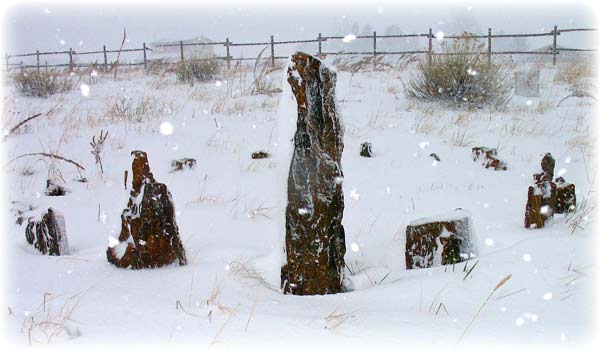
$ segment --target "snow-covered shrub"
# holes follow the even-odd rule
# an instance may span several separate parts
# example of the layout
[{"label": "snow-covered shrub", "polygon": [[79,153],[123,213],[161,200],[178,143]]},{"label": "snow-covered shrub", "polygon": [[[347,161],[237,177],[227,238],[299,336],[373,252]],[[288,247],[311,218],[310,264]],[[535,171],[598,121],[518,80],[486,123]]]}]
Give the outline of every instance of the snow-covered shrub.
[{"label": "snow-covered shrub", "polygon": [[213,57],[203,58],[195,58],[193,57],[185,61],[178,63],[176,70],[177,81],[192,83],[195,82],[205,82],[214,79],[220,71],[221,67],[221,62],[217,59]]},{"label": "snow-covered shrub", "polygon": [[416,73],[408,82],[404,82],[404,90],[408,96],[423,100],[432,101],[436,100],[449,102],[457,106],[467,106],[471,108],[478,108],[488,104],[498,108],[505,105],[510,95],[510,69],[507,63],[500,61],[493,61],[489,63],[484,45],[479,43],[473,38],[466,35],[464,39],[454,40],[450,46],[445,41],[442,45],[444,55],[433,55],[430,62],[427,58],[419,62]]},{"label": "snow-covered shrub", "polygon": [[72,81],[67,77],[61,77],[58,73],[50,72],[44,72],[28,71],[22,70],[22,71],[12,76],[14,86],[19,93],[25,96],[38,97],[47,97],[50,95],[70,91],[73,85]]}]

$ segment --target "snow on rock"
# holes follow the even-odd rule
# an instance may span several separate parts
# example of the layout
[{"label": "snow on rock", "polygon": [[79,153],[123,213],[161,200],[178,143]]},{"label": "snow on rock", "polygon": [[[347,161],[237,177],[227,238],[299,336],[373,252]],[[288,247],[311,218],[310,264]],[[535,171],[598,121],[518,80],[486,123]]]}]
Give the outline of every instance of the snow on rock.
[{"label": "snow on rock", "polygon": [[175,219],[175,213],[171,195],[165,184],[156,182],[150,170],[146,153],[142,151],[133,151],[132,176],[132,187],[127,207],[121,214],[122,226],[118,244],[110,243],[107,252],[107,258],[109,262],[119,267],[136,269],[147,268],[153,268],[171,264],[186,265],[186,259],[185,252],[179,236],[179,231]]},{"label": "snow on rock", "polygon": [[474,234],[472,231],[472,222],[469,212],[463,209],[457,209],[452,212],[432,217],[415,220],[409,223],[406,230],[406,247],[405,256],[407,269],[420,268],[425,268],[462,262],[476,255],[476,250]]},{"label": "snow on rock", "polygon": [[336,179],[343,176],[341,165],[341,159],[343,148],[343,130],[340,118],[336,111],[335,98],[336,73],[324,66],[321,61],[307,54],[299,52],[293,55],[287,69],[288,81],[296,100],[297,127],[294,137],[294,147],[288,176],[286,217],[286,239],[285,244],[287,261],[281,270],[281,285],[285,293],[299,295],[331,294],[341,292],[344,268],[345,234],[342,224],[344,205],[342,186]]},{"label": "snow on rock", "polygon": [[373,157],[372,147],[372,143],[368,142],[361,143],[360,156],[365,157]]},{"label": "snow on rock", "polygon": [[26,227],[25,234],[27,242],[31,244],[43,254],[58,256],[69,254],[69,249],[66,231],[65,221],[63,215],[52,208],[49,208],[42,216],[40,220],[29,219]]},{"label": "snow on rock", "polygon": [[497,171],[503,170],[501,171],[507,170],[507,166],[506,163],[498,159],[497,158],[497,150],[494,148],[479,146],[481,147],[472,147],[472,157],[475,162],[478,162],[487,169],[487,168],[491,168]]}]

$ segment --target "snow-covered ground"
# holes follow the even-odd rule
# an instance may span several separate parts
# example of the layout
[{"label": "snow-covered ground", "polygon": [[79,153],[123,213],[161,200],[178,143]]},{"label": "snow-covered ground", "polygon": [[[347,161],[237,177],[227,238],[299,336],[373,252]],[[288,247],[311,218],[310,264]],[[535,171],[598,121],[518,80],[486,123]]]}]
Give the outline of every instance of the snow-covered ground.
[{"label": "snow-covered ground", "polygon": [[[401,80],[409,78],[412,66],[402,71],[338,72],[337,104],[345,126],[343,165],[344,176],[347,283],[354,291],[335,295],[297,297],[279,292],[285,203],[281,199],[289,162],[278,158],[251,160],[250,153],[261,149],[277,154],[283,125],[293,123],[296,116],[279,110],[281,95],[249,95],[239,91],[251,83],[252,72],[224,74],[220,80],[192,86],[176,82],[174,74],[145,76],[141,71],[121,72],[117,80],[101,74],[93,85],[86,76],[79,82],[90,86],[86,97],[77,85],[72,92],[44,99],[19,97],[8,85],[4,91],[4,128],[36,113],[49,113],[28,123],[24,131],[3,141],[6,160],[41,150],[59,154],[85,166],[82,175],[70,164],[37,157],[23,157],[4,166],[5,196],[7,281],[5,295],[9,312],[4,317],[13,343],[77,347],[95,345],[189,345],[202,348],[337,346],[398,348],[409,344],[426,347],[564,346],[587,343],[594,325],[594,212],[572,233],[564,215],[557,215],[545,229],[529,230],[523,226],[527,190],[545,152],[551,152],[556,160],[556,173],[577,186],[578,203],[593,190],[597,164],[594,154],[594,106],[591,99],[568,98],[558,109],[556,103],[569,94],[569,85],[554,83],[555,68],[544,66],[540,98],[513,97],[506,112],[466,111],[405,98]],[[120,215],[130,194],[123,186],[123,171],[131,168],[131,150],[146,150],[155,179],[167,184],[174,200],[180,233],[188,258],[188,266],[133,271],[115,268],[106,261],[108,236],[119,237]],[[472,214],[479,258],[453,266],[405,270],[405,224],[415,219],[442,214],[459,207]],[[31,247],[9,209],[34,204],[36,214],[50,206],[64,213],[71,254],[63,257],[43,256]],[[499,158],[508,163],[508,170],[496,172],[471,161],[472,146],[498,147]],[[44,196],[45,182],[52,168],[72,193],[62,197]],[[104,174],[96,167],[89,142],[101,129],[109,132],[102,158]],[[124,121],[109,112],[115,102],[140,106],[139,120]],[[170,173],[170,160],[185,157],[197,158],[196,170]],[[375,158],[359,157],[360,143],[372,141]],[[283,81],[281,69],[270,75],[277,86]],[[511,278],[494,292],[496,285],[509,274]],[[428,156],[437,153],[439,162]],[[88,182],[75,181],[83,175]]]}]

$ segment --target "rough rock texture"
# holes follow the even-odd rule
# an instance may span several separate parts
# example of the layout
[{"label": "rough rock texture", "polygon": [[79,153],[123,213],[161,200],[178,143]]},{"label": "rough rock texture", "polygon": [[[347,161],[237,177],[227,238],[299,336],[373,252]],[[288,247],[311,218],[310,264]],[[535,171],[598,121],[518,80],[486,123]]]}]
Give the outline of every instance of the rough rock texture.
[{"label": "rough rock texture", "polygon": [[554,173],[555,161],[551,154],[552,153],[546,153],[542,159],[541,164],[542,172],[534,174],[534,182],[537,183],[552,181],[554,177]]},{"label": "rough rock texture", "polygon": [[48,196],[63,196],[70,192],[69,190],[64,187],[57,184],[53,181],[49,179],[47,179],[45,194]]},{"label": "rough rock texture", "polygon": [[153,268],[171,264],[186,265],[186,259],[185,252],[180,239],[176,222],[174,208],[170,193],[164,184],[156,182],[150,170],[146,153],[142,151],[133,151],[132,176],[132,184],[129,201],[121,216],[122,227],[118,242],[109,240],[109,247],[107,251],[107,258],[109,262],[119,267],[136,269],[147,268]]},{"label": "rough rock texture", "polygon": [[544,228],[545,221],[541,214],[542,200],[541,195],[536,193],[535,188],[531,185],[528,189],[528,197],[526,205],[525,216],[525,228]]},{"label": "rough rock texture", "polygon": [[437,266],[462,262],[474,256],[476,253],[473,235],[471,231],[471,220],[467,211],[457,208],[454,212],[434,218],[425,218],[413,221],[408,224],[406,231],[406,248],[405,252],[406,264],[406,269],[421,268],[427,268]]},{"label": "rough rock texture", "polygon": [[365,157],[373,157],[372,146],[373,145],[369,142],[365,142],[361,144],[360,156]]},{"label": "rough rock texture", "polygon": [[171,161],[171,170],[172,172],[179,171],[187,169],[191,170],[195,168],[196,163],[196,159],[190,158],[182,158],[175,160]]},{"label": "rough rock texture", "polygon": [[497,171],[503,170],[501,171],[507,170],[507,166],[506,163],[498,159],[497,158],[497,151],[495,148],[481,147],[472,147],[472,157],[475,162],[479,162],[486,168],[491,168]]},{"label": "rough rock texture", "polygon": [[564,178],[560,177],[555,180],[557,193],[556,198],[556,204],[555,213],[559,213],[561,214],[575,211],[576,205],[575,185],[565,182]]},{"label": "rough rock texture", "polygon": [[287,71],[288,80],[297,103],[297,127],[294,137],[294,147],[287,184],[286,233],[285,246],[287,262],[281,269],[281,285],[284,293],[299,295],[332,294],[343,291],[343,281],[345,245],[345,235],[342,223],[344,204],[341,179],[342,175],[341,160],[343,148],[343,131],[340,118],[336,112],[335,101],[336,73],[323,66],[321,61],[307,54],[298,52],[292,55]]},{"label": "rough rock texture", "polygon": [[253,159],[261,159],[270,158],[270,154],[268,152],[264,151],[262,151],[252,152],[251,157]]},{"label": "rough rock texture", "polygon": [[43,254],[58,256],[69,254],[68,240],[67,239],[65,221],[63,215],[51,208],[49,208],[42,216],[40,221],[30,218],[28,219],[28,223],[25,230],[26,241],[31,244]]}]

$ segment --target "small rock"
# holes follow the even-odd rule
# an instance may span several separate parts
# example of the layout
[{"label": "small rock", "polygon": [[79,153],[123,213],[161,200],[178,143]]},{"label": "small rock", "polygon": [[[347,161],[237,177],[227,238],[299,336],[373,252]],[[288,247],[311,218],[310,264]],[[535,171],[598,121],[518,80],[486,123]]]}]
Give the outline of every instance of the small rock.
[{"label": "small rock", "polygon": [[435,160],[439,162],[440,160],[439,156],[435,153],[431,153],[430,156],[431,157]]},{"label": "small rock", "polygon": [[491,168],[497,171],[503,171],[508,169],[506,163],[496,158],[497,154],[497,150],[494,148],[484,147],[472,147],[472,157],[475,162],[479,162],[486,168]]},{"label": "small rock", "polygon": [[28,219],[28,224],[25,230],[25,234],[27,242],[32,245],[43,254],[56,256],[67,255],[69,252],[64,216],[50,207],[47,212],[43,215],[39,221],[32,218]]},{"label": "small rock", "polygon": [[271,155],[268,152],[264,151],[262,151],[252,152],[251,157],[253,159],[261,159],[270,158]]},{"label": "small rock", "polygon": [[196,160],[192,158],[182,158],[175,160],[171,161],[171,170],[172,172],[185,170],[185,169],[192,170],[194,169],[196,164]]},{"label": "small rock", "polygon": [[361,144],[360,156],[365,157],[373,157],[372,147],[372,143],[368,142],[365,142]]},{"label": "small rock", "polygon": [[70,192],[68,189],[55,183],[55,182],[49,179],[47,179],[47,186],[45,192],[46,196],[63,196]]},{"label": "small rock", "polygon": [[422,268],[426,268],[443,265],[459,263],[469,259],[475,255],[476,251],[473,234],[471,228],[471,221],[469,213],[461,208],[454,211],[434,218],[424,218],[410,222],[407,227],[406,232],[406,245],[405,256],[407,269]]}]

